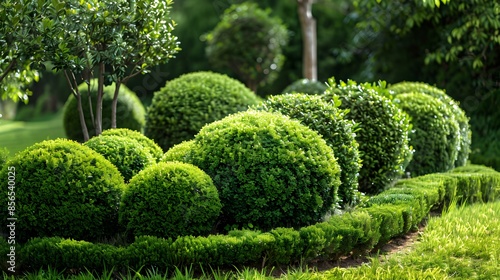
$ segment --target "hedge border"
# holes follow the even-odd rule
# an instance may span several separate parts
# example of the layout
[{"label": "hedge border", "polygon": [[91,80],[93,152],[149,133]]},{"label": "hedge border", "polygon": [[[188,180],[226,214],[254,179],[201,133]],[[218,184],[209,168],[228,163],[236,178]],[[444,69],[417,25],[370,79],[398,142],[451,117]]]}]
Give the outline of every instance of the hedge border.
[{"label": "hedge border", "polygon": [[[105,268],[126,269],[152,268],[165,270],[174,268],[204,266],[216,267],[250,265],[283,265],[316,259],[333,259],[355,253],[365,253],[395,237],[403,235],[415,228],[426,218],[432,209],[438,209],[451,203],[469,203],[494,201],[500,199],[500,173],[476,166],[471,166],[446,173],[431,174],[398,181],[395,186],[371,198],[363,205],[350,212],[333,216],[327,221],[295,230],[291,228],[277,228],[267,232],[244,230],[231,231],[226,235],[210,235],[206,237],[183,236],[175,240],[146,236],[139,237],[131,244],[124,247],[64,239],[58,237],[33,239],[21,246],[16,244],[16,256],[17,270],[37,270],[49,267],[58,270],[85,271],[87,266],[93,271],[101,271]],[[0,244],[2,267],[6,272],[7,255],[11,246],[5,239],[1,239]]]}]

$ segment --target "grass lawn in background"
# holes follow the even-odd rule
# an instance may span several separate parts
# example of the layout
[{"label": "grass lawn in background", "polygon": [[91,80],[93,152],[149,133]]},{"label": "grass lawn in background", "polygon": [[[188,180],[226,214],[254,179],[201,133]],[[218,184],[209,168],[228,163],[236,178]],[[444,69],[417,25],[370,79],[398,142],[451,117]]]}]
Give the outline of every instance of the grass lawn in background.
[{"label": "grass lawn in background", "polygon": [[0,148],[6,147],[10,152],[9,156],[12,157],[16,153],[23,150],[27,147],[44,140],[60,138],[65,138],[66,136],[63,127],[62,112],[58,112],[58,113],[40,118],[36,121],[22,122],[24,121],[9,121],[0,119]]}]

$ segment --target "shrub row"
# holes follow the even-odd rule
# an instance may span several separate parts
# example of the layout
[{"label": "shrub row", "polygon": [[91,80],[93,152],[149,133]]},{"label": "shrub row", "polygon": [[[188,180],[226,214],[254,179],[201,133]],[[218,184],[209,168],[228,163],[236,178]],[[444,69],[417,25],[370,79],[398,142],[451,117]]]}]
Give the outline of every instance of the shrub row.
[{"label": "shrub row", "polygon": [[[430,210],[455,201],[459,203],[470,202],[488,202],[500,198],[500,174],[484,167],[471,166],[448,173],[432,174],[398,181],[394,187],[370,198],[364,205],[349,213],[333,216],[327,221],[295,230],[290,228],[277,228],[264,233],[258,231],[242,230],[232,231],[225,235],[211,235],[207,237],[184,236],[174,240],[147,236],[138,237],[132,244],[122,247],[57,238],[36,238],[17,248],[17,262],[23,269],[38,269],[49,266],[56,269],[77,270],[88,268],[98,270],[108,267],[137,269],[144,268],[166,269],[200,264],[213,267],[264,264],[287,264],[321,258],[333,259],[343,255],[366,252],[396,236],[404,234],[419,224],[428,214]],[[0,246],[4,263],[10,245],[2,238]],[[470,174],[469,170],[479,172]]]}]

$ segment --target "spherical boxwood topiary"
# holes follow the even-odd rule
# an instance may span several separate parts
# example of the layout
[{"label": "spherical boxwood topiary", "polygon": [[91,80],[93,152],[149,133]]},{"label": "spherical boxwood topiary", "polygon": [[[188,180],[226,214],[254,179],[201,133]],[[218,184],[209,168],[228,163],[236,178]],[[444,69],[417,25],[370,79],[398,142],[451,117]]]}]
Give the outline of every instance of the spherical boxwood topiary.
[{"label": "spherical boxwood topiary", "polygon": [[294,82],[285,88],[282,92],[283,93],[295,93],[316,94],[323,94],[327,88],[327,87],[324,83],[307,79],[302,79]]},{"label": "spherical boxwood topiary", "polygon": [[126,137],[110,135],[106,136],[101,135],[92,138],[83,144],[102,155],[113,164],[116,166],[124,178],[126,183],[137,173],[155,162],[150,153],[137,141]]},{"label": "spherical boxwood topiary", "polygon": [[278,113],[260,112],[251,110],[234,114],[204,127],[196,136],[191,150],[187,154],[187,161],[199,167],[210,175],[218,189],[223,207],[222,223],[226,225],[236,225],[242,227],[254,227],[266,230],[277,227],[298,227],[317,222],[338,202],[337,192],[339,184],[340,169],[331,149],[319,134],[297,121]]},{"label": "spherical boxwood topiary", "polygon": [[2,193],[0,197],[2,208],[0,216],[5,222],[10,215],[7,208],[8,203],[14,195],[8,192],[15,192],[15,215],[17,219],[15,223],[16,241],[24,242],[30,238],[56,236],[92,241],[114,234],[118,225],[117,212],[124,185],[123,178],[115,167],[101,155],[78,143],[68,140],[58,139],[38,143],[19,153],[9,161],[10,168],[5,168],[0,171],[0,177],[5,179],[0,182]]},{"label": "spherical boxwood topiary", "polygon": [[191,141],[185,141],[181,143],[175,145],[168,150],[164,155],[161,160],[162,162],[175,161],[185,162],[187,158],[189,152],[191,152],[195,144],[194,140],[189,140]]},{"label": "spherical boxwood topiary", "polygon": [[154,160],[157,162],[162,158],[164,154],[161,148],[152,140],[148,138],[141,133],[137,131],[132,130],[123,128],[118,128],[116,129],[110,129],[103,131],[102,136],[119,136],[131,139],[136,141],[143,146],[145,151],[150,153]]},{"label": "spherical boxwood topiary", "polygon": [[174,145],[186,140],[190,140],[206,124],[221,119],[227,115],[241,111],[247,110],[248,106],[257,104],[259,100],[257,96],[241,83],[225,75],[208,72],[197,72],[184,75],[167,83],[165,87],[155,94],[151,105],[148,109],[146,118],[145,135],[155,141],[165,151]]},{"label": "spherical boxwood topiary", "polygon": [[9,152],[7,148],[0,148],[0,171],[6,162],[8,158]]},{"label": "spherical boxwood topiary", "polygon": [[342,101],[340,108],[350,110],[346,117],[355,121],[360,126],[356,136],[361,154],[362,166],[359,177],[359,190],[368,193],[375,194],[387,188],[398,178],[402,175],[411,158],[411,150],[408,137],[410,129],[409,117],[388,99],[377,92],[384,90],[376,86],[365,84],[356,84],[353,80],[346,83],[342,82],[337,85],[332,77],[329,82],[330,86],[323,96],[326,100],[333,100],[338,97]]},{"label": "spherical boxwood topiary", "polygon": [[413,129],[410,135],[410,144],[414,147],[415,151],[412,160],[406,169],[413,176],[418,176],[431,173],[448,171],[453,168],[457,155],[460,137],[459,130],[459,126],[455,119],[453,114],[449,107],[438,99],[422,93],[398,94],[393,101],[397,105],[412,117],[412,121]]},{"label": "spherical boxwood topiary", "polygon": [[341,184],[339,187],[338,194],[343,205],[353,205],[357,203],[359,198],[358,187],[358,176],[361,165],[358,147],[359,145],[355,139],[355,135],[354,131],[356,127],[353,121],[344,118],[348,111],[336,108],[341,104],[338,98],[332,102],[327,102],[323,100],[321,96],[313,96],[298,93],[300,94],[288,94],[272,96],[261,104],[255,107],[256,110],[261,110],[271,112],[279,112],[292,118],[298,120],[303,124],[316,131],[324,138],[326,142],[333,150],[341,169]]},{"label": "spherical boxwood topiary", "polygon": [[[117,104],[116,119],[118,128],[126,128],[140,132],[145,123],[145,108],[137,96],[125,86],[121,85]],[[83,135],[78,112],[76,98],[72,95],[70,95],[64,107],[63,123],[66,134],[68,138],[76,141],[83,142]],[[111,111],[113,98],[116,85],[104,86],[102,110],[102,126],[103,130],[111,128]],[[95,131],[95,127],[91,120],[90,109],[88,98],[88,87],[86,83],[82,83],[78,88],[82,96],[82,107],[84,111],[86,124],[89,132],[89,136],[92,137],[96,135]],[[95,116],[95,105],[97,93],[97,84],[96,80],[91,80],[91,92],[93,112]]]},{"label": "spherical boxwood topiary", "polygon": [[211,231],[216,220],[220,213],[221,205],[217,190],[209,176],[197,167],[190,164],[175,162],[161,163],[153,165],[142,171],[133,178],[123,196],[119,213],[120,224],[126,227],[127,231],[134,236],[149,235],[168,238],[189,235],[205,235]]},{"label": "spherical boxwood topiary", "polygon": [[401,82],[391,86],[389,89],[397,96],[399,94],[417,92],[426,94],[435,97],[444,103],[452,112],[459,126],[460,132],[460,138],[457,158],[454,164],[457,167],[466,165],[469,155],[471,151],[472,135],[471,129],[469,123],[469,119],[464,110],[460,108],[459,103],[452,98],[440,89],[421,82]]}]

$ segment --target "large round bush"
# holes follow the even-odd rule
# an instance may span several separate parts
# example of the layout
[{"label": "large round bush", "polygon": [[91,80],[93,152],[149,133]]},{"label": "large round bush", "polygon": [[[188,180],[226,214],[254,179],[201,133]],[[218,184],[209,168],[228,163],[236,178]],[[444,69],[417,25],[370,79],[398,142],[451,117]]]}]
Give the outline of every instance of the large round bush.
[{"label": "large round bush", "polygon": [[[117,103],[116,120],[118,128],[126,128],[140,132],[145,123],[145,108],[137,96],[125,86],[121,85]],[[78,111],[76,98],[71,94],[66,103],[64,109],[63,121],[64,129],[68,138],[76,141],[83,142],[83,135]],[[104,87],[102,110],[102,126],[103,130],[111,128],[111,116],[112,102],[116,85],[112,84],[109,86]],[[88,98],[88,87],[86,83],[82,83],[78,88],[82,96],[82,107],[84,111],[86,124],[89,132],[89,136],[92,137],[96,135],[95,131],[95,127],[91,120],[90,109]],[[96,80],[91,80],[91,92],[92,105],[94,116],[96,111],[95,105],[97,94],[97,84]]]},{"label": "large round bush", "polygon": [[436,98],[443,102],[453,114],[459,126],[460,132],[460,138],[458,148],[458,154],[455,163],[455,167],[464,166],[467,162],[471,149],[472,137],[471,128],[469,124],[469,119],[464,110],[460,108],[459,103],[452,98],[442,90],[421,82],[401,82],[391,86],[389,89],[397,96],[399,94],[416,92],[426,94]]},{"label": "large round bush", "polygon": [[145,151],[150,153],[150,154],[154,159],[157,162],[162,158],[164,154],[162,149],[155,142],[144,135],[140,132],[124,128],[117,128],[115,129],[110,129],[103,131],[102,136],[119,136],[127,138],[134,140],[138,142],[142,145]]},{"label": "large round bush", "polygon": [[330,86],[323,96],[328,101],[340,98],[341,103],[340,108],[350,110],[346,117],[355,121],[360,126],[356,136],[361,154],[362,164],[359,179],[359,190],[368,193],[377,193],[387,188],[398,178],[402,175],[411,158],[411,152],[408,135],[410,130],[409,117],[389,99],[376,92],[383,89],[376,86],[357,84],[352,81],[336,85],[334,81],[330,79]]},{"label": "large round bush", "polygon": [[340,103],[328,102],[324,101],[321,96],[314,96],[302,94],[286,94],[280,95],[272,96],[254,109],[272,112],[278,112],[298,120],[303,124],[316,131],[324,138],[326,142],[332,149],[341,169],[340,177],[341,181],[338,192],[342,205],[352,205],[357,203],[358,197],[358,176],[361,165],[358,147],[359,145],[355,139],[355,125],[353,121],[344,118],[347,112],[336,107]]},{"label": "large round bush", "polygon": [[113,164],[116,166],[124,178],[126,183],[136,174],[148,166],[154,163],[154,160],[150,153],[137,141],[126,137],[110,135],[107,136],[101,135],[92,138],[83,144],[102,155]]},{"label": "large round bush", "polygon": [[326,212],[337,204],[337,192],[339,184],[340,169],[331,149],[318,133],[303,125],[298,121],[277,113],[247,111],[232,115],[204,127],[196,136],[190,150],[184,158],[191,163],[199,167],[210,175],[218,189],[223,207],[223,224],[245,227],[252,226],[265,230],[277,227],[298,227],[318,222]]},{"label": "large round bush", "polygon": [[0,198],[2,209],[0,217],[5,222],[10,215],[7,210],[8,200],[14,194],[9,194],[9,176],[14,178],[15,186],[15,195],[16,241],[23,242],[32,237],[40,237],[57,236],[85,240],[96,240],[115,233],[117,226],[117,212],[124,185],[123,178],[115,167],[101,155],[78,143],[68,140],[59,139],[38,143],[19,153],[8,162],[10,169],[5,168],[0,171],[0,177],[4,178],[0,183],[2,194]]},{"label": "large round bush", "polygon": [[248,106],[258,104],[258,97],[241,83],[225,75],[208,72],[198,72],[187,74],[168,82],[165,87],[155,93],[152,103],[147,112],[145,130],[145,135],[160,145],[165,152],[170,147],[183,141],[192,139],[197,132],[206,124],[221,119],[230,114],[246,110]]},{"label": "large round bush", "polygon": [[410,135],[410,143],[415,150],[412,160],[406,169],[413,176],[417,176],[431,173],[448,171],[453,168],[457,155],[460,137],[459,130],[459,126],[452,112],[445,103],[434,97],[421,93],[409,93],[407,94],[400,94],[396,96],[393,102],[411,116],[411,121],[413,129]]},{"label": "large round bush", "polygon": [[317,81],[306,79],[300,79],[287,86],[282,92],[283,93],[295,93],[316,94],[323,94],[327,88],[327,87],[324,83]]},{"label": "large round bush", "polygon": [[188,235],[204,235],[210,233],[220,213],[221,205],[217,190],[209,176],[197,167],[190,164],[175,162],[162,162],[154,165],[142,171],[133,178],[123,196],[119,213],[120,224],[133,236],[150,235],[167,238]]}]

